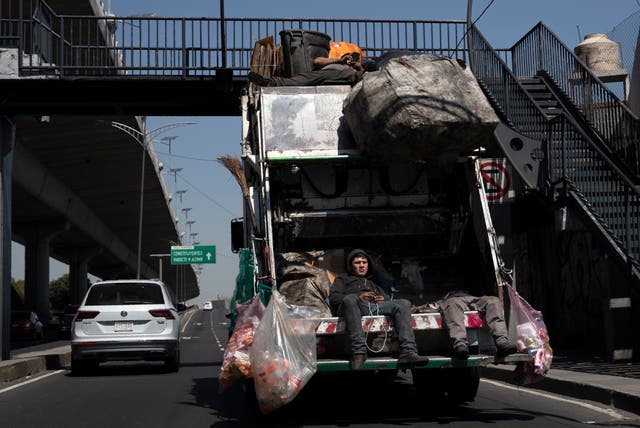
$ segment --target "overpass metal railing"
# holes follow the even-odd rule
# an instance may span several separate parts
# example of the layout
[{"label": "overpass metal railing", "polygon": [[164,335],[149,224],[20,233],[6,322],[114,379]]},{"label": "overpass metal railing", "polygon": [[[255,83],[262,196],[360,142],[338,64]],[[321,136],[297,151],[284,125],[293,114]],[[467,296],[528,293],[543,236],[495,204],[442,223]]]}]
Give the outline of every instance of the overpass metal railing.
[{"label": "overpass metal railing", "polygon": [[184,78],[214,75],[218,69],[229,68],[235,76],[247,75],[255,42],[271,35],[277,44],[281,30],[304,29],[326,33],[334,40],[343,40],[358,44],[370,56],[378,56],[387,50],[408,50],[449,56],[463,59],[467,58],[465,33],[467,24],[463,21],[378,20],[344,19],[299,19],[225,18],[134,17],[57,15],[41,0],[6,0],[20,5],[19,17],[0,14],[0,45],[17,45],[20,50],[20,74],[52,74],[60,76],[162,76]]}]

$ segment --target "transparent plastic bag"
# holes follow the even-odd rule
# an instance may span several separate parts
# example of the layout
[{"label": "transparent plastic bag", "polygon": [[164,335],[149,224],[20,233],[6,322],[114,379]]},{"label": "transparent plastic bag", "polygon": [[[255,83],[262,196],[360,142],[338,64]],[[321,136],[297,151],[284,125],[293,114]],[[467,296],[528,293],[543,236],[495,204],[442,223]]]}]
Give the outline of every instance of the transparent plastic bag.
[{"label": "transparent plastic bag", "polygon": [[255,333],[253,344],[250,350],[250,356],[257,400],[262,413],[267,414],[293,400],[306,384],[316,371],[317,364],[315,331],[317,327],[321,311],[316,307],[291,305],[287,304],[281,294],[275,289],[260,324]]},{"label": "transparent plastic bag", "polygon": [[540,381],[547,373],[551,366],[553,354],[547,329],[541,312],[533,308],[525,299],[521,297],[513,287],[506,285],[508,292],[511,305],[511,316],[515,320],[517,336],[516,344],[518,352],[526,352],[533,357],[533,362],[518,363],[515,370],[516,380],[522,384],[530,384]]},{"label": "transparent plastic bag", "polygon": [[249,350],[254,340],[254,334],[264,314],[265,308],[258,293],[249,301],[245,303],[236,305],[238,315],[234,329],[225,349],[222,365],[219,378],[219,393],[226,391],[235,380],[242,378],[252,378],[252,371],[249,354]]}]

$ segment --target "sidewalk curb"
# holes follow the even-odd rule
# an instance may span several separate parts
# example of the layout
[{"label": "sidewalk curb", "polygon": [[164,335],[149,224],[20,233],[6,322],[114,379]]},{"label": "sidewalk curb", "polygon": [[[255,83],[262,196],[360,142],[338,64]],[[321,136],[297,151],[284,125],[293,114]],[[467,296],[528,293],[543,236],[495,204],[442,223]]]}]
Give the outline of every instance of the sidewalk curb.
[{"label": "sidewalk curb", "polygon": [[46,370],[46,359],[43,355],[42,357],[33,357],[16,360],[12,360],[0,361],[0,387],[7,383],[29,376],[31,376]]},{"label": "sidewalk curb", "polygon": [[28,353],[15,357],[10,360],[0,361],[0,387],[10,382],[13,382],[49,370],[56,370],[70,366],[71,354],[70,347],[65,347],[69,349],[60,348],[48,351]]},{"label": "sidewalk curb", "polygon": [[[634,394],[621,391],[605,386],[596,384],[599,377],[603,378],[610,378],[611,376],[594,375],[590,376],[594,381],[574,379],[570,380],[561,378],[560,374],[569,372],[562,370],[551,370],[547,376],[541,381],[535,384],[527,385],[519,385],[514,380],[513,374],[514,366],[510,365],[503,365],[501,366],[490,366],[482,367],[481,376],[487,378],[504,382],[518,387],[544,391],[579,399],[584,399],[598,402],[622,410],[634,413],[638,413],[640,406],[640,396]],[[620,378],[621,382],[625,378]]]}]

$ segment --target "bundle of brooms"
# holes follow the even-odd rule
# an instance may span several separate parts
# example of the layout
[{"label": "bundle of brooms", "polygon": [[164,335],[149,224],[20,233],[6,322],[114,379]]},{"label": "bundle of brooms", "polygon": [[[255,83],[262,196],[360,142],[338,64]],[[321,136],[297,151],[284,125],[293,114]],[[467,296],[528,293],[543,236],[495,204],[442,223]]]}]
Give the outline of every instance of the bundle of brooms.
[{"label": "bundle of brooms", "polygon": [[235,157],[227,155],[218,157],[217,161],[225,167],[232,175],[241,188],[242,195],[250,212],[250,219],[253,226],[255,227],[255,216],[253,212],[253,206],[250,198],[250,194],[241,160]]}]

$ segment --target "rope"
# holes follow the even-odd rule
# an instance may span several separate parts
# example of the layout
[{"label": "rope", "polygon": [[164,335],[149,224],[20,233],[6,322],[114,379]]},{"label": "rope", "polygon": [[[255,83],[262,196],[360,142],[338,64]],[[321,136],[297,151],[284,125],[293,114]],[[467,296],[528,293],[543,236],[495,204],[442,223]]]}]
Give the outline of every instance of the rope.
[{"label": "rope", "polygon": [[[388,331],[385,330],[384,339],[382,344],[379,349],[373,349],[368,345],[368,341],[369,331],[365,332],[365,344],[367,349],[373,353],[379,353],[383,351],[386,345],[388,337]],[[379,307],[378,303],[367,302],[368,304],[369,315],[375,316],[379,316]],[[375,305],[375,314],[372,309],[372,305]]]}]

